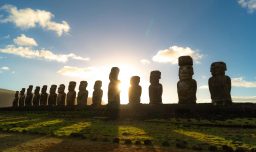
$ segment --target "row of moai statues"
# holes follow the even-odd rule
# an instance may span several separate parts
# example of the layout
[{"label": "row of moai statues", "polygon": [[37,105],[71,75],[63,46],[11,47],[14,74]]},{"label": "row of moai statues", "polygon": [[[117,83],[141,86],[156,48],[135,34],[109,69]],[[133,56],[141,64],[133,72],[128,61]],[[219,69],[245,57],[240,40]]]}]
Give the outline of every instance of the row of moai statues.
[{"label": "row of moai statues", "polygon": [[[64,106],[66,101],[66,106],[71,106],[75,105],[76,91],[75,92],[76,82],[71,81],[68,88],[69,92],[67,94],[64,92],[65,88],[65,84],[61,84],[58,89],[58,95],[55,93],[58,85],[52,85],[50,89],[50,93],[49,97],[47,98],[48,94],[46,92],[48,86],[43,86],[41,94],[39,92],[41,87],[36,87],[33,97],[32,90],[33,86],[29,86],[27,93],[25,98],[25,89],[23,88],[20,93],[16,92],[15,98],[13,104],[15,106],[24,106],[24,100],[26,106],[31,106],[33,101],[33,106],[47,105],[47,99],[48,99],[48,105],[51,106],[60,105]],[[227,70],[225,62],[214,62],[211,66],[211,72],[212,76],[209,80],[208,83],[212,101],[213,105],[228,105],[232,103],[231,94],[230,96],[231,88],[231,78],[225,75],[225,71]],[[196,104],[197,81],[193,79],[194,72],[193,67],[193,59],[189,56],[182,56],[178,58],[179,72],[179,80],[177,84],[177,89],[179,101],[177,102],[180,104]],[[120,92],[119,88],[120,80],[118,80],[119,71],[120,71],[118,67],[113,67],[109,75],[108,96],[108,105],[113,106],[120,106]],[[156,70],[157,71],[151,71],[150,75],[149,98],[149,104],[162,104],[162,100],[163,88],[161,83],[159,82],[161,78],[161,72]],[[134,105],[140,104],[141,100],[142,89],[140,85],[140,76],[132,76],[130,80],[130,86],[128,94],[129,98],[129,104]],[[88,84],[86,81],[81,81],[79,86],[79,90],[77,98],[77,105],[82,106],[87,105],[88,92],[86,88]],[[103,92],[101,88],[103,82],[99,81],[95,81],[94,90],[92,99],[93,101],[93,105],[101,105],[102,98]]]},{"label": "row of moai statues", "polygon": [[[22,88],[21,92],[17,91],[16,91],[14,100],[13,101],[13,107],[29,107],[34,106],[32,107],[45,106],[74,106],[75,104],[76,99],[77,101],[77,105],[79,106],[83,106],[87,105],[88,93],[86,89],[88,84],[87,81],[81,81],[79,87],[79,91],[77,97],[76,94],[75,88],[76,86],[76,82],[72,81],[70,82],[69,83],[68,92],[66,95],[65,90],[65,86],[64,84],[60,84],[58,88],[58,94],[56,93],[57,87],[57,85],[51,85],[50,90],[48,95],[47,91],[47,87],[45,84],[42,88],[41,93],[40,95],[40,88],[41,87],[37,86],[34,91],[34,94],[32,93],[33,87],[32,85],[29,86],[26,93],[25,95],[25,88]],[[101,105],[103,92],[101,88],[103,83],[99,80],[95,82],[93,94],[92,103],[93,106],[97,106]]]}]

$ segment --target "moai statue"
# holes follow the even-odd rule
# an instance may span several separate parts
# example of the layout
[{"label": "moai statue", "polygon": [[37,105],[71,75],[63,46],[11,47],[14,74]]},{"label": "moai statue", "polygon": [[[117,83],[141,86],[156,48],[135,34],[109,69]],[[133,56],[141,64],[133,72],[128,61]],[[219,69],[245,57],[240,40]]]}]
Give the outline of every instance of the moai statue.
[{"label": "moai statue", "polygon": [[102,86],[102,81],[97,80],[94,85],[94,88],[92,100],[92,105],[95,106],[100,106],[102,101],[103,91],[101,88]]},{"label": "moai statue", "polygon": [[118,106],[120,105],[120,91],[119,87],[120,81],[119,79],[118,81],[119,69],[118,67],[112,67],[111,71],[109,75],[109,78],[110,82],[108,86],[108,103],[109,105]]},{"label": "moai statue", "polygon": [[57,85],[51,85],[50,92],[48,99],[48,106],[56,106],[57,94],[56,93]]},{"label": "moai statue", "polygon": [[178,58],[179,68],[179,79],[180,79],[177,84],[177,89],[179,101],[177,102],[180,104],[196,104],[196,100],[197,100],[196,96],[197,86],[197,82],[192,77],[194,73],[193,68],[193,59],[189,56],[182,56]]},{"label": "moai statue", "polygon": [[48,96],[47,89],[47,85],[43,85],[41,92],[40,99],[40,106],[46,106],[47,104]]},{"label": "moai statue", "polygon": [[136,105],[136,104],[140,104],[140,99],[142,91],[142,89],[140,85],[139,86],[140,81],[140,77],[138,76],[135,76],[131,77],[130,81],[129,96],[129,104]]},{"label": "moai statue", "polygon": [[23,89],[20,91],[19,103],[19,107],[24,107],[25,105],[25,88],[21,88]]},{"label": "moai statue", "polygon": [[12,103],[13,107],[18,107],[19,95],[19,91],[16,91],[15,94],[14,100],[13,101],[13,105]]},{"label": "moai statue", "polygon": [[231,81],[230,77],[225,75],[225,71],[227,70],[226,65],[224,62],[215,62],[211,64],[211,72],[212,76],[213,77],[209,78],[208,83],[211,96],[212,102],[214,105],[227,105],[232,103],[231,94],[230,96],[231,88]]},{"label": "moai statue", "polygon": [[34,91],[33,101],[33,105],[34,107],[38,107],[39,106],[40,98],[40,88],[38,85]]},{"label": "moai statue", "polygon": [[29,89],[28,87],[25,99],[25,106],[28,107],[32,106],[32,100],[33,96],[32,92],[33,88],[33,85],[29,85]]},{"label": "moai statue", "polygon": [[88,84],[87,81],[81,81],[79,86],[79,90],[77,98],[77,105],[79,106],[83,106],[87,105],[88,93],[88,91],[86,89]]},{"label": "moai statue", "polygon": [[161,78],[161,72],[159,71],[151,71],[150,76],[150,83],[151,83],[149,87],[149,92],[150,104],[162,104],[162,97],[163,89],[162,84],[159,83],[159,81]]},{"label": "moai statue", "polygon": [[65,90],[65,86],[66,85],[62,84],[60,86],[59,84],[58,90],[57,101],[57,105],[60,106],[65,106],[66,95]]},{"label": "moai statue", "polygon": [[67,106],[74,106],[75,105],[76,93],[75,89],[76,85],[76,82],[72,81],[70,81],[69,84],[68,88],[69,92],[67,94]]}]

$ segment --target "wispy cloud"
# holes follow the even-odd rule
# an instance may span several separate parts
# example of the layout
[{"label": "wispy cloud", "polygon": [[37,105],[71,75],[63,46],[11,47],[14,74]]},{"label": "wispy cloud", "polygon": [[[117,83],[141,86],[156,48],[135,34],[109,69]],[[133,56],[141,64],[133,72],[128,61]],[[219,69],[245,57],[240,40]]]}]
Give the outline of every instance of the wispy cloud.
[{"label": "wispy cloud", "polygon": [[255,104],[256,100],[256,96],[232,96],[232,100],[235,102],[254,102]]},{"label": "wispy cloud", "polygon": [[249,12],[249,13],[253,13],[256,9],[256,0],[238,0],[238,4],[242,7],[247,9]]},{"label": "wispy cloud", "polygon": [[0,68],[1,70],[8,71],[10,70],[10,68],[6,66],[4,66]]},{"label": "wispy cloud", "polygon": [[209,89],[208,85],[201,85],[203,86],[199,86],[199,89]]},{"label": "wispy cloud", "polygon": [[46,60],[51,61],[63,62],[63,63],[68,61],[71,59],[78,60],[87,61],[91,60],[89,58],[85,58],[77,55],[73,53],[65,54],[56,54],[51,51],[52,50],[42,49],[34,49],[30,47],[17,46],[11,45],[9,45],[2,49],[0,49],[1,54],[2,53],[11,54],[19,56],[25,58],[33,58]]},{"label": "wispy cloud", "polygon": [[151,63],[149,60],[145,59],[141,59],[140,62],[145,65],[147,65]]},{"label": "wispy cloud", "polygon": [[30,37],[25,36],[27,35],[21,34],[21,35],[17,37],[13,40],[15,44],[19,45],[20,46],[37,46],[37,42],[35,41],[36,40]]},{"label": "wispy cloud", "polygon": [[241,77],[237,77],[239,78],[232,78],[232,86],[237,87],[251,88],[255,88],[256,86],[256,81],[247,81],[243,79],[245,78]]},{"label": "wispy cloud", "polygon": [[0,66],[0,73],[9,72],[13,73],[14,74],[16,72],[10,69],[10,68],[6,66],[2,66],[1,68]]},{"label": "wispy cloud", "polygon": [[62,75],[65,76],[73,77],[82,78],[87,78],[92,76],[94,71],[93,71],[94,69],[92,67],[84,68],[72,66],[66,66],[62,67],[59,71],[58,69],[57,73]]},{"label": "wispy cloud", "polygon": [[189,47],[185,47],[175,46],[175,45],[163,50],[159,50],[155,56],[153,56],[152,60],[156,62],[165,63],[177,64],[178,62],[178,58],[181,56],[188,55],[192,57],[194,61],[199,62],[199,60],[204,56],[198,52],[199,51],[194,50]]},{"label": "wispy cloud", "polygon": [[19,9],[16,7],[12,5],[5,5],[1,7],[4,10],[8,13],[8,16],[4,17],[1,21],[3,23],[12,23],[16,25],[18,27],[24,29],[35,28],[33,27],[39,26],[44,29],[56,32],[58,36],[60,36],[64,33],[65,33],[69,32],[70,28],[69,24],[65,21],[63,21],[60,23],[53,21],[54,16],[51,12],[43,10],[39,10],[39,9],[34,10],[30,8]]}]

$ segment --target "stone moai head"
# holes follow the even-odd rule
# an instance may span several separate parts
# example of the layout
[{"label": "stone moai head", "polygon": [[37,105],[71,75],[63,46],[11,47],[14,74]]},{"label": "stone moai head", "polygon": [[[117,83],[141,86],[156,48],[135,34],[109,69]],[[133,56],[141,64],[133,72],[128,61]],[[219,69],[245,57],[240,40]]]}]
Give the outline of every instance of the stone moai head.
[{"label": "stone moai head", "polygon": [[96,82],[95,80],[94,89],[94,90],[98,90],[101,89],[102,85],[102,81],[98,80]]},{"label": "stone moai head", "polygon": [[57,85],[51,85],[50,90],[50,94],[55,94],[56,93]]},{"label": "stone moai head", "polygon": [[29,86],[27,90],[27,94],[31,94],[33,89],[33,85],[29,85]]},{"label": "stone moai head", "polygon": [[65,92],[65,85],[64,84],[60,84],[58,88],[58,93],[62,94],[63,93]]},{"label": "stone moai head", "polygon": [[188,79],[192,79],[193,73],[194,75],[193,66],[193,59],[189,56],[180,56],[178,60],[178,63],[180,67],[179,68],[179,78],[182,80]]},{"label": "stone moai head", "polygon": [[157,70],[155,71],[151,71],[150,76],[150,83],[154,85],[159,84],[159,80],[161,79],[161,72]]},{"label": "stone moai head", "polygon": [[79,90],[86,90],[86,89],[88,85],[87,81],[80,81]]},{"label": "stone moai head", "polygon": [[39,94],[40,90],[40,88],[41,87],[37,86],[34,91],[34,94]]},{"label": "stone moai head", "polygon": [[70,81],[69,83],[68,90],[71,91],[75,91],[76,83],[75,81]]},{"label": "stone moai head", "polygon": [[20,90],[20,95],[24,95],[25,93],[25,88],[22,88],[21,92]]},{"label": "stone moai head", "polygon": [[224,62],[213,62],[211,65],[210,71],[212,74],[212,76],[221,75],[225,75],[225,71],[227,70],[226,65]]},{"label": "stone moai head", "polygon": [[120,71],[118,67],[112,67],[111,71],[109,75],[109,79],[110,81],[117,80],[118,80],[119,71]]},{"label": "stone moai head", "polygon": [[18,98],[19,96],[19,91],[16,91],[15,94],[15,98]]},{"label": "stone moai head", "polygon": [[138,86],[140,82],[140,77],[138,76],[132,76],[130,80],[130,85],[133,86]]},{"label": "stone moai head", "polygon": [[45,94],[47,91],[47,85],[43,85],[41,92],[43,94]]}]

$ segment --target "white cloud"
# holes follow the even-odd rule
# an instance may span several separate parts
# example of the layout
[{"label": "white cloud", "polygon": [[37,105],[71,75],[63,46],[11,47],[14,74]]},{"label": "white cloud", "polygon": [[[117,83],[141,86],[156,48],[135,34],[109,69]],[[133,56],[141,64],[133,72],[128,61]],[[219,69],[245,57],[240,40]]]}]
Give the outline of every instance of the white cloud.
[{"label": "white cloud", "polygon": [[256,102],[256,96],[232,96],[232,100],[235,102]]},{"label": "white cloud", "polygon": [[3,9],[7,12],[9,13],[8,16],[1,20],[1,22],[6,23],[11,22],[9,23],[13,23],[18,27],[24,29],[35,28],[33,27],[39,26],[44,29],[49,30],[56,32],[58,36],[60,36],[64,33],[65,33],[69,32],[70,28],[69,24],[65,21],[63,21],[60,23],[58,23],[52,20],[54,17],[54,16],[51,12],[43,10],[39,10],[39,9],[34,10],[30,8],[19,9],[16,7],[12,5],[5,5],[1,8]]},{"label": "white cloud", "polygon": [[22,34],[21,35],[17,37],[13,40],[15,44],[19,45],[20,46],[37,46],[37,42],[32,38],[25,36],[27,35]]},{"label": "white cloud", "polygon": [[255,88],[256,86],[256,81],[247,81],[242,78],[244,77],[240,77],[236,78],[232,78],[232,86],[234,87],[238,87],[251,88]]},{"label": "white cloud", "polygon": [[92,76],[94,71],[93,72],[93,68],[89,67],[90,68],[83,68],[71,66],[64,66],[64,67],[57,71],[57,73],[62,75],[72,77],[83,78],[87,78]]},{"label": "white cloud", "polygon": [[209,89],[208,85],[203,85],[198,88],[200,89]]},{"label": "white cloud", "polygon": [[239,5],[244,8],[245,8],[251,13],[253,13],[256,9],[256,0],[238,0]]},{"label": "white cloud", "polygon": [[188,47],[183,47],[175,46],[175,45],[163,50],[159,50],[155,56],[153,56],[152,60],[156,62],[165,63],[177,64],[178,62],[178,58],[181,56],[188,55],[192,57],[194,61],[199,62],[203,55],[199,53],[195,50],[192,49]]},{"label": "white cloud", "polygon": [[17,46],[11,45],[9,45],[2,49],[0,49],[1,54],[2,53],[11,54],[26,58],[33,58],[42,59],[50,61],[65,62],[69,61],[71,59],[86,61],[91,60],[88,58],[84,58],[75,54],[71,53],[67,54],[55,54],[51,51],[46,49],[39,49],[37,50],[30,47]]},{"label": "white cloud", "polygon": [[141,59],[140,62],[145,65],[150,64],[150,61],[146,59]]},{"label": "white cloud", "polygon": [[1,70],[8,71],[10,70],[10,68],[6,66],[4,66],[0,68]]}]

